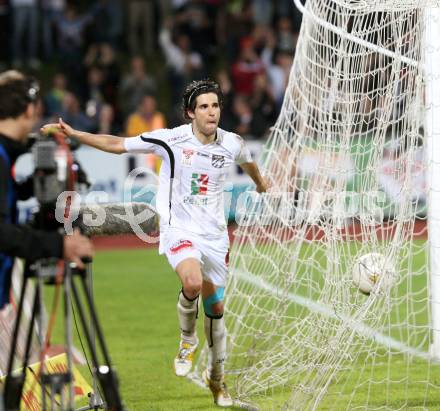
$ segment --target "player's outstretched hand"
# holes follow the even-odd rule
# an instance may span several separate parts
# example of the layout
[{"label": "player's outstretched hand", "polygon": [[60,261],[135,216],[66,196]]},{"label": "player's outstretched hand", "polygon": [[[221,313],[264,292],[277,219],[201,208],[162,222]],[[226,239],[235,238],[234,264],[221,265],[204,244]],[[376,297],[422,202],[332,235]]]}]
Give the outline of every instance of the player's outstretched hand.
[{"label": "player's outstretched hand", "polygon": [[58,123],[52,123],[44,125],[41,129],[40,128],[41,133],[46,134],[53,132],[59,132],[63,133],[66,137],[70,137],[74,135],[74,129],[66,123],[60,118],[59,119]]},{"label": "player's outstretched hand", "polygon": [[84,264],[81,258],[92,258],[94,251],[92,243],[88,238],[80,234],[80,230],[77,228],[75,228],[73,234],[64,236],[64,259],[72,262],[76,264],[80,269],[84,269]]}]

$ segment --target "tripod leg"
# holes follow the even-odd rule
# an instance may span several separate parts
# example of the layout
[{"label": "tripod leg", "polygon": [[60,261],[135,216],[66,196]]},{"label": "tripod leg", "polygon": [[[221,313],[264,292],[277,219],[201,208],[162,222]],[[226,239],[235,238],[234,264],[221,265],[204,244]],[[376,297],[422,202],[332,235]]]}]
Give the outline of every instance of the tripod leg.
[{"label": "tripod leg", "polygon": [[97,316],[97,312],[94,303],[93,299],[88,289],[84,278],[81,278],[82,288],[83,286],[83,291],[86,297],[87,302],[90,312],[91,319],[93,323],[97,338],[98,338],[98,342],[101,348],[105,363],[110,367],[111,363],[110,357],[105,343],[102,330],[99,322]]},{"label": "tripod leg", "polygon": [[103,355],[106,367],[97,369],[97,373],[100,380],[108,408],[115,411],[123,410],[122,402],[119,393],[117,377],[111,366],[111,361],[105,342],[104,337],[98,318],[93,298],[90,291],[87,286],[85,278],[81,276],[80,278],[83,290],[87,301],[90,314],[99,345]]},{"label": "tripod leg", "polygon": [[17,315],[15,323],[8,361],[8,365],[4,391],[4,395],[5,411],[18,411],[20,407],[21,398],[26,374],[26,370],[28,363],[32,338],[33,328],[38,308],[38,293],[35,294],[33,304],[31,320],[29,325],[22,368],[21,372],[17,375],[13,375],[13,366],[16,353],[17,342],[20,329],[20,325],[22,317],[24,300],[27,288],[28,276],[24,275],[23,281],[21,289]]},{"label": "tripod leg", "polygon": [[8,360],[7,375],[11,375],[14,359],[16,352],[15,353],[17,343],[20,325],[22,313],[23,313],[23,309],[24,299],[27,287],[28,277],[25,275],[22,285],[21,289],[19,302],[15,324],[11,343],[10,352]]},{"label": "tripod leg", "polygon": [[70,267],[68,263],[65,263],[64,290],[64,302],[65,330],[67,362],[67,368],[69,373],[71,374],[70,379],[69,387],[68,406],[68,410],[70,411],[74,409],[74,393],[73,370],[73,358],[72,349],[73,345],[72,326],[72,320],[71,313],[72,307],[71,300],[72,272]]},{"label": "tripod leg", "polygon": [[[105,405],[103,400],[101,394],[98,389],[98,381],[97,370],[93,368],[92,372],[92,376],[93,382],[92,391],[90,395],[89,405],[90,409],[95,410],[104,409]],[[94,292],[93,279],[92,266],[91,262],[86,264],[86,277],[88,284],[88,288],[90,295],[93,299]],[[92,321],[90,324],[90,332],[93,348],[96,352],[96,338],[95,327]]]},{"label": "tripod leg", "polygon": [[33,332],[35,323],[37,316],[41,314],[40,295],[40,290],[37,288],[35,292],[31,318],[30,320],[27,338],[26,340],[26,344],[23,365],[23,369],[27,368],[29,361]]},{"label": "tripod leg", "polygon": [[75,282],[72,280],[72,286],[73,296],[78,309],[79,316],[81,321],[83,330],[88,344],[94,366],[104,395],[107,408],[112,411],[123,411],[122,402],[120,398],[116,376],[111,368],[109,356],[105,345],[103,336],[91,296],[88,289],[83,274],[85,273],[80,273],[81,282],[88,306],[90,317],[97,334],[98,339],[106,365],[101,367],[99,365],[96,349],[92,340],[86,320],[84,311],[79,298],[79,294]]}]

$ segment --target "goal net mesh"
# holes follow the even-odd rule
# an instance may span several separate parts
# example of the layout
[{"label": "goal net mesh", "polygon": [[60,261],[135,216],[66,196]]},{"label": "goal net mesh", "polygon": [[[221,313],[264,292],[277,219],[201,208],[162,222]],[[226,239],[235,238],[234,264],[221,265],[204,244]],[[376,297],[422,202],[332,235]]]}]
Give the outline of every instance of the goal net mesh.
[{"label": "goal net mesh", "polygon": [[[429,409],[439,397],[439,368],[429,355],[431,339],[429,287],[427,273],[425,153],[424,142],[423,9],[408,1],[390,2],[376,1],[307,0],[301,30],[281,113],[271,132],[262,160],[263,170],[274,186],[269,194],[242,198],[231,256],[225,313],[228,335],[227,381],[235,397],[266,409],[312,410],[317,409]],[[381,272],[377,273],[377,283],[369,295],[362,294],[352,280],[353,267],[360,255],[380,252],[395,271],[390,287],[381,286]],[[196,365],[195,375],[199,375],[206,366],[208,351],[206,345]]]}]

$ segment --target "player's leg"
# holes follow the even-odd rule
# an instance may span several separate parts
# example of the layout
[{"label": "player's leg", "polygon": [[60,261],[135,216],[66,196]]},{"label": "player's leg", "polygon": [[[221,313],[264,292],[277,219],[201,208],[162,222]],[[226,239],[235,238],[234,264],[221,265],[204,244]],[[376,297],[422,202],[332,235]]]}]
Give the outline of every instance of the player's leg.
[{"label": "player's leg", "polygon": [[199,343],[196,333],[196,322],[198,314],[198,304],[202,283],[202,277],[199,260],[195,258],[187,258],[179,263],[176,267],[176,271],[182,283],[182,288],[179,294],[178,299],[177,310],[181,336],[178,353],[174,361],[175,374],[178,376],[186,376],[191,370],[195,353]]},{"label": "player's leg", "polygon": [[181,334],[178,352],[174,362],[174,368],[176,376],[186,376],[191,370],[193,362],[193,357],[198,345],[198,339],[196,333],[196,323],[198,312],[198,301],[202,286],[201,259],[201,252],[195,247],[193,239],[186,233],[179,230],[173,230],[167,232],[161,239],[161,245],[162,249],[165,253],[170,264],[180,278],[182,284],[182,288],[178,296],[177,309],[178,318]]},{"label": "player's leg", "polygon": [[194,258],[187,258],[178,264],[176,268],[176,272],[181,280],[182,288],[179,294],[177,308],[182,342],[194,345],[198,342],[196,334],[196,321],[198,314],[198,301],[202,286],[202,277],[200,265],[200,261]]},{"label": "player's leg", "polygon": [[212,393],[216,404],[223,407],[228,407],[234,404],[228,392],[224,380],[224,365],[226,357],[226,339],[227,335],[223,313],[224,307],[223,303],[224,293],[228,272],[229,248],[229,241],[226,232],[223,237],[213,241],[204,241],[202,250],[204,264],[203,267],[203,275],[204,279],[202,289],[202,294],[205,317],[204,327],[209,349],[208,367],[204,374],[204,378]]},{"label": "player's leg", "polygon": [[224,363],[226,355],[226,332],[223,315],[223,309],[224,287],[218,287],[204,279],[202,290],[203,305],[205,314],[205,319],[204,324],[205,334],[209,348],[209,358],[208,369],[211,380],[220,381],[224,378]]},{"label": "player's leg", "polygon": [[209,347],[208,366],[204,373],[204,378],[212,393],[216,404],[222,407],[228,407],[233,405],[233,401],[228,392],[224,380],[224,364],[226,357],[226,331],[223,313],[223,307],[224,287],[215,285],[209,281],[204,279],[202,289],[202,295],[205,314],[204,328],[207,341]]}]

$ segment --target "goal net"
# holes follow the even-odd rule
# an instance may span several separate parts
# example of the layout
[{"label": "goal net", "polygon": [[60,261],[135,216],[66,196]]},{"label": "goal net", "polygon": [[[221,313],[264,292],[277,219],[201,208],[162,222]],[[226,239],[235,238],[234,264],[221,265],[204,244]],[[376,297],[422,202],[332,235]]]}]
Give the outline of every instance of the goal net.
[{"label": "goal net", "polygon": [[[428,409],[440,405],[440,369],[430,351],[432,340],[430,279],[428,275],[426,161],[425,92],[426,81],[424,56],[431,51],[424,44],[427,2],[354,0],[308,0],[303,10],[303,23],[281,113],[273,128],[262,159],[264,171],[274,185],[270,194],[242,199],[230,264],[230,279],[227,287],[225,316],[228,332],[227,380],[234,395],[263,409],[328,410],[357,409]],[[374,272],[376,284],[367,296],[354,285],[352,274],[359,257],[369,253],[380,253],[393,269],[392,281],[384,287],[384,272]],[[196,366],[195,375],[199,375],[206,365],[207,351],[205,346]]]}]

